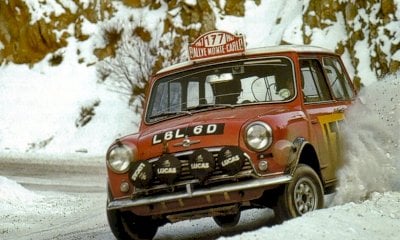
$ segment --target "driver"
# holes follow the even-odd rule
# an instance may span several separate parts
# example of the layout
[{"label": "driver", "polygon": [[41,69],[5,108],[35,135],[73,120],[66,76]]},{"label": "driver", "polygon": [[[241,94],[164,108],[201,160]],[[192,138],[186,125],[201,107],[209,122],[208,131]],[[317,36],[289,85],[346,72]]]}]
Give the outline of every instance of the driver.
[{"label": "driver", "polygon": [[233,79],[232,80],[220,82],[211,83],[211,84],[215,98],[215,103],[218,104],[235,104],[238,102],[238,98],[242,90],[241,87],[241,83],[239,80]]}]

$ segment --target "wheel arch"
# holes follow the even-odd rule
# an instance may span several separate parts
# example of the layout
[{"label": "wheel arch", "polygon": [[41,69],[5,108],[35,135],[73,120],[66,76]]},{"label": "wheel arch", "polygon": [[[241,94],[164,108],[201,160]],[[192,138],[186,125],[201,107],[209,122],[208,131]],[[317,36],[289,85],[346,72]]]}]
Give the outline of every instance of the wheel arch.
[{"label": "wheel arch", "polygon": [[290,173],[293,174],[298,164],[305,164],[309,166],[316,172],[324,186],[324,182],[322,177],[321,168],[318,156],[316,151],[312,144],[304,139],[305,138],[297,138],[293,143],[293,144],[297,150],[296,154],[297,152],[296,159],[290,170]]},{"label": "wheel arch", "polygon": [[321,179],[321,172],[320,163],[316,152],[314,148],[311,144],[307,143],[302,149],[302,150],[300,154],[298,164],[303,163],[301,164],[305,164],[311,167],[319,176]]}]

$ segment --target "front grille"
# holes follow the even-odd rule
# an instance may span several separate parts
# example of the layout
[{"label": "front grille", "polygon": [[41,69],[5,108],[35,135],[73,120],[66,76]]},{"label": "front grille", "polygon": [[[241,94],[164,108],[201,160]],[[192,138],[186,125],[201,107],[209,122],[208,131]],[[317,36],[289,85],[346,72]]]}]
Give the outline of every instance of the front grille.
[{"label": "front grille", "polygon": [[[207,149],[213,156],[216,164],[215,169],[203,183],[199,183],[201,182],[191,174],[189,167],[189,163],[190,155],[194,152],[192,151],[175,154],[175,156],[180,160],[181,166],[181,173],[176,181],[173,185],[167,185],[155,177],[150,187],[146,189],[137,189],[133,195],[133,197],[141,195],[150,195],[158,193],[166,192],[170,192],[185,191],[188,184],[190,184],[192,189],[197,189],[205,186],[209,187],[222,182],[233,182],[251,178],[254,174],[253,168],[248,156],[245,159],[242,169],[236,174],[231,176],[223,172],[217,161],[219,150],[220,152],[221,148],[214,148],[212,149]],[[159,159],[153,159],[149,162],[153,163]]]}]

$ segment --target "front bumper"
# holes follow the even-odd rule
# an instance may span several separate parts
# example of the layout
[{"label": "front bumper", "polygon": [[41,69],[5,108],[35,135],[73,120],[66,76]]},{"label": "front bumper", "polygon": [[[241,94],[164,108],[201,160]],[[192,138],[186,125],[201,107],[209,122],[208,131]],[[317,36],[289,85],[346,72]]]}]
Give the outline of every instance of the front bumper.
[{"label": "front bumper", "polygon": [[[114,209],[127,210],[134,209],[141,213],[141,214],[148,215],[155,213],[160,214],[162,213],[173,212],[177,210],[187,210],[196,207],[204,207],[219,204],[227,204],[242,201],[248,201],[260,197],[264,190],[272,187],[290,182],[293,177],[290,175],[281,175],[273,177],[253,179],[239,182],[220,185],[212,187],[195,190],[191,187],[191,184],[187,184],[185,192],[168,193],[160,195],[149,196],[145,196],[134,199],[118,199],[110,201],[107,206],[107,210],[116,210]],[[222,202],[215,200],[218,196],[222,196]],[[244,193],[248,191],[252,193],[245,197]],[[201,199],[203,199],[205,203],[202,203]],[[214,201],[211,200],[214,196]]]}]

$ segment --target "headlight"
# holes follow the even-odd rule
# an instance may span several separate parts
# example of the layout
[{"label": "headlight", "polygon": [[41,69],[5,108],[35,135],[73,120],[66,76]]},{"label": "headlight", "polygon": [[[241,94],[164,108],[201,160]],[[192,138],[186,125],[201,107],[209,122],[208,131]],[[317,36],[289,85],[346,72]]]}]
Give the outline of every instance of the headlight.
[{"label": "headlight", "polygon": [[131,149],[126,146],[122,145],[114,147],[109,153],[107,159],[108,165],[114,172],[119,173],[124,173],[128,171],[129,169],[130,164],[133,160],[133,153]]},{"label": "headlight", "polygon": [[246,129],[245,134],[245,139],[244,139],[246,143],[249,148],[255,151],[262,151],[266,149],[271,145],[272,141],[272,131],[271,127],[267,124],[263,122],[254,122],[249,125]]}]

